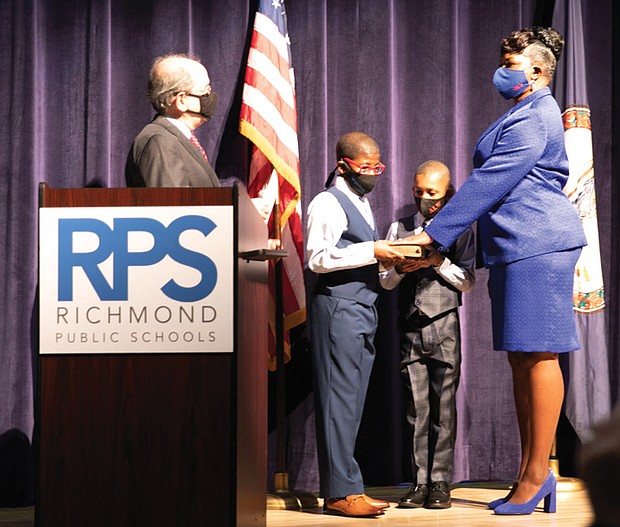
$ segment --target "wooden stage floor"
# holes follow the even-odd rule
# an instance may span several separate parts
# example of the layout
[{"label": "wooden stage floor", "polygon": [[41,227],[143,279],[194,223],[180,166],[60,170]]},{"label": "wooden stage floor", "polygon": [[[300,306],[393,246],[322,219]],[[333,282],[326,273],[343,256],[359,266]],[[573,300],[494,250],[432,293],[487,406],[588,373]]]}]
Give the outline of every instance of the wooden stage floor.
[{"label": "wooden stage floor", "polygon": [[[446,510],[435,510],[419,509],[411,510],[395,508],[396,502],[406,491],[407,487],[384,487],[367,489],[367,494],[393,502],[391,507],[382,517],[357,519],[323,515],[320,508],[297,511],[268,508],[266,527],[342,527],[355,526],[423,527],[427,526],[442,527],[509,527],[513,526],[526,527],[551,526],[589,527],[593,520],[593,514],[586,490],[557,492],[557,514],[544,514],[540,508],[530,516],[498,516],[486,508],[486,502],[505,495],[506,489],[489,483],[477,484],[458,484],[452,489],[453,507]],[[0,509],[0,527],[32,527],[34,523],[34,507]]]},{"label": "wooden stage floor", "polygon": [[267,509],[267,527],[332,527],[363,526],[416,527],[433,526],[458,527],[517,526],[524,527],[555,526],[588,527],[593,521],[593,514],[586,490],[557,492],[557,512],[553,514],[542,513],[542,506],[529,516],[497,516],[485,506],[487,502],[505,495],[507,491],[501,488],[490,488],[490,484],[460,484],[453,487],[452,494],[452,508],[444,510],[412,509],[396,509],[396,500],[406,492],[407,487],[371,488],[367,489],[367,493],[374,497],[385,499],[393,503],[383,516],[375,518],[346,518],[322,514],[321,508],[298,511]]}]

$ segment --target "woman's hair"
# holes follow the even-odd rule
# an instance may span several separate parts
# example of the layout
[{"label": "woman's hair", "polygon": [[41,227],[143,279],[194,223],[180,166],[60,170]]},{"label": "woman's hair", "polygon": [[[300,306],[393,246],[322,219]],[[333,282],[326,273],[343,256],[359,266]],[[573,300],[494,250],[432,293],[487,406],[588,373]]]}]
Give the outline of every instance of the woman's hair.
[{"label": "woman's hair", "polygon": [[514,32],[502,41],[500,48],[502,55],[509,54],[522,54],[528,57],[531,61],[540,65],[544,68],[544,72],[549,78],[553,77],[557,63],[561,55],[564,44],[564,40],[561,34],[551,27],[545,28],[537,26],[531,26]]}]

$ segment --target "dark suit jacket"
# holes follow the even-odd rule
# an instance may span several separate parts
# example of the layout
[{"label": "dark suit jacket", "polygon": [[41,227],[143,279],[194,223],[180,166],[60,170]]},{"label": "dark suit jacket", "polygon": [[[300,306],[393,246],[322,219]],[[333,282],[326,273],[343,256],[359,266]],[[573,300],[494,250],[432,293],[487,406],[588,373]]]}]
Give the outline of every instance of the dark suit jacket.
[{"label": "dark suit jacket", "polygon": [[219,181],[214,170],[198,149],[188,140],[176,126],[163,116],[157,115],[136,137],[133,142],[126,162],[125,171],[127,187],[219,187]]},{"label": "dark suit jacket", "polygon": [[479,241],[486,266],[505,264],[529,257],[584,246],[586,242],[578,212],[562,191],[568,177],[568,161],[564,146],[564,134],[560,111],[548,88],[543,88],[518,103],[485,131],[477,143],[474,155],[474,170],[458,192],[437,215],[425,231],[439,244],[449,247],[469,225],[478,219]]}]

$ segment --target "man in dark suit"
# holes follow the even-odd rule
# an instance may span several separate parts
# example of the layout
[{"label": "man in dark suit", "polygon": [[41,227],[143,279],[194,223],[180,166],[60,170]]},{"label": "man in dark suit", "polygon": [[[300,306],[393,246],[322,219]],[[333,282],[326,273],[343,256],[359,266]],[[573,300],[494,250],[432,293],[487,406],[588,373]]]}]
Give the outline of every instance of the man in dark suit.
[{"label": "man in dark suit", "polygon": [[133,141],[126,163],[125,174],[127,187],[183,187],[187,186],[218,187],[219,181],[202,148],[194,135],[194,131],[211,118],[216,103],[217,97],[211,86],[207,70],[200,62],[183,55],[169,55],[156,58],[151,69],[148,86],[148,97],[157,114],[151,123],[145,126]]}]

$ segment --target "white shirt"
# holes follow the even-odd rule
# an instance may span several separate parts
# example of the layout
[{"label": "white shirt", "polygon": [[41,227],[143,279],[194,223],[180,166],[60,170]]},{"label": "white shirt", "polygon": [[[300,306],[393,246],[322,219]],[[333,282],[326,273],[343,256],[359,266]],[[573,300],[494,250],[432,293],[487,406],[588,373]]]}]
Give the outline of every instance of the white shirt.
[{"label": "white shirt", "polygon": [[[346,214],[335,196],[325,191],[318,194],[309,204],[307,214],[307,228],[306,245],[308,266],[311,271],[318,273],[324,273],[337,270],[361,267],[378,262],[374,256],[374,241],[370,241],[351,244],[343,248],[335,247],[348,227],[348,222]],[[371,228],[375,229],[375,220],[367,198],[359,196],[351,190],[343,177],[336,175],[334,186],[343,192],[360,212]]]},{"label": "white shirt", "polygon": [[168,116],[166,116],[166,120],[167,119],[180,130],[187,139],[190,139],[192,132],[188,126],[182,121],[178,119]]},{"label": "white shirt", "polygon": [[[473,233],[470,228],[464,234],[459,237],[455,243],[456,252],[459,256],[459,261],[455,263],[451,262],[444,254],[444,260],[440,266],[434,266],[433,269],[449,283],[461,292],[466,292],[472,289],[475,283],[475,271],[474,271],[476,255],[473,240]],[[383,288],[389,290],[393,289],[399,284],[407,273],[399,274],[395,267],[389,269],[379,274],[380,283]],[[432,219],[427,221],[421,214],[416,213],[416,225],[419,225],[411,234],[418,234],[424,229],[423,222],[431,223]],[[393,222],[390,227],[386,239],[390,241],[397,239],[398,222]]]}]

